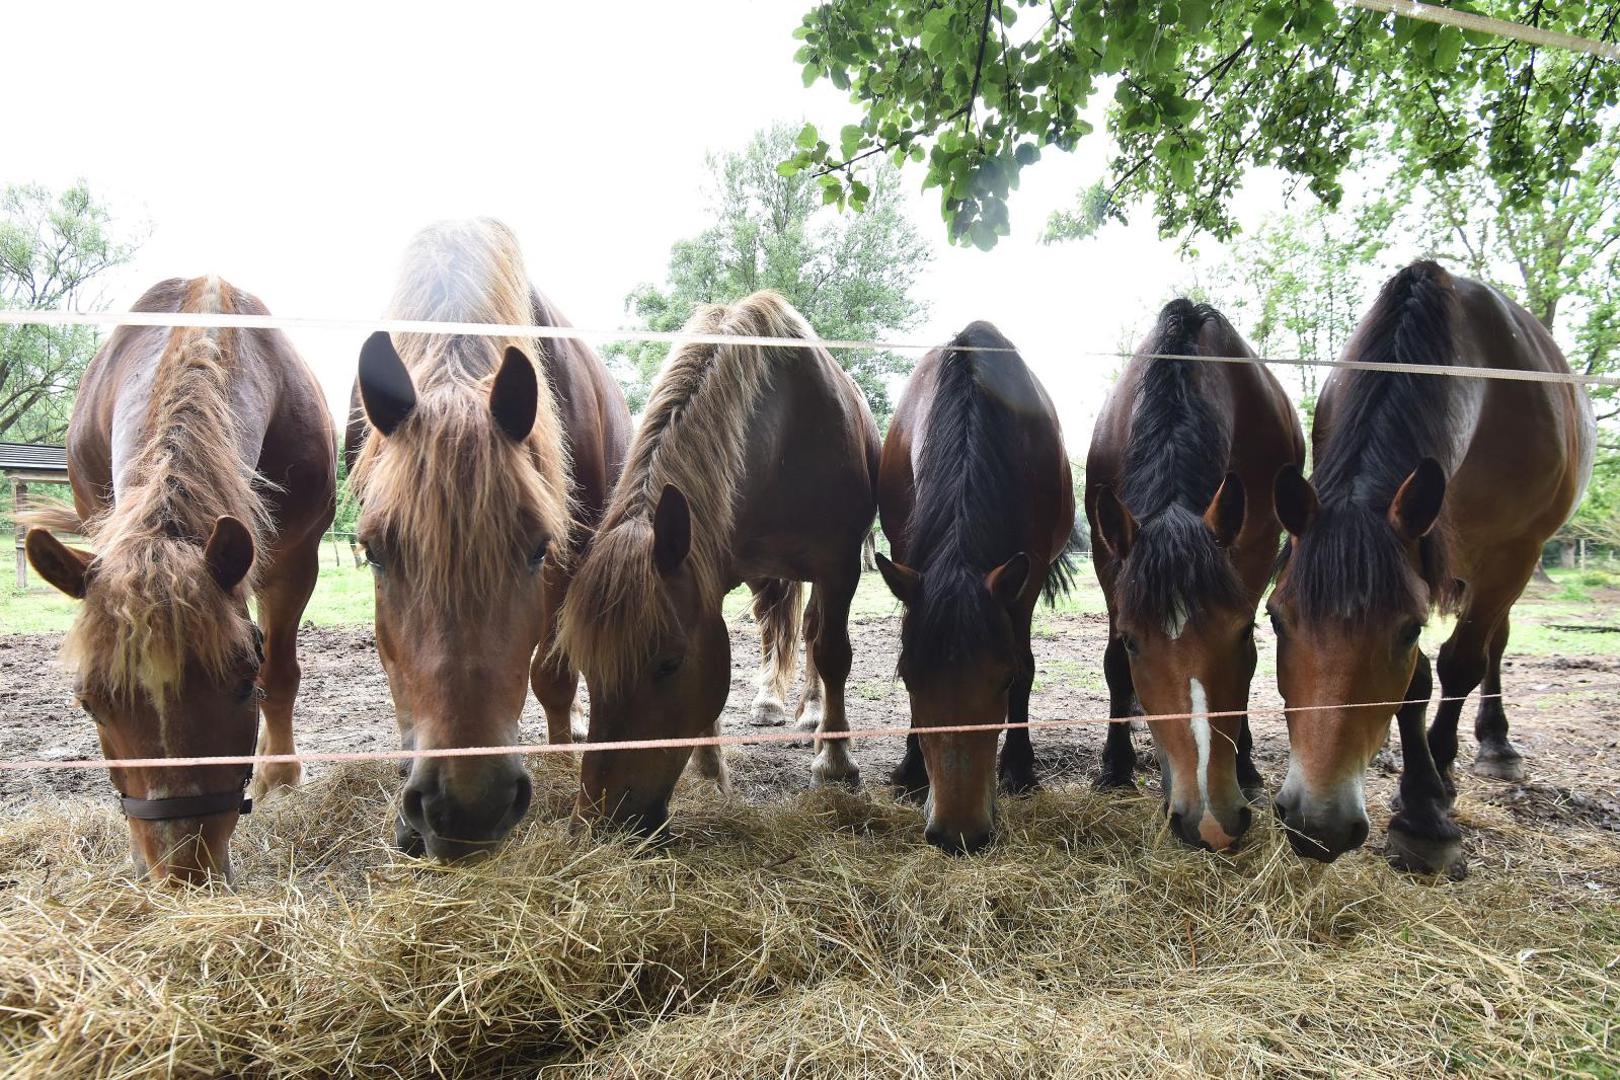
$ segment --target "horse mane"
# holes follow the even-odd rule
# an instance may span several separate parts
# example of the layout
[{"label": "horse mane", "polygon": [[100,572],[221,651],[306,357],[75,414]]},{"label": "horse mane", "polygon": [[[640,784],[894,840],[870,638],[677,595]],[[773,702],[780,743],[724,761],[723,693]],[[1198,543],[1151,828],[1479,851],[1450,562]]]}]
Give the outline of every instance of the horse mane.
[{"label": "horse mane", "polygon": [[[488,393],[507,348],[517,348],[535,364],[535,342],[523,337],[402,333],[392,338],[416,388],[417,405],[399,428],[386,438],[365,438],[350,477],[365,514],[388,534],[422,596],[442,605],[483,602],[502,593],[524,569],[520,546],[538,530],[553,541],[545,557],[552,564],[567,562],[572,548],[572,496],[568,447],[545,366],[536,364],[539,399],[535,424],[524,443],[515,443],[492,422]],[[550,308],[536,302],[516,238],[504,223],[486,218],[433,224],[421,231],[408,245],[388,318],[514,325],[548,320]]]},{"label": "horse mane", "polygon": [[[85,522],[84,532],[95,552],[85,599],[65,639],[63,654],[87,682],[121,698],[142,689],[160,710],[183,677],[189,658],[212,677],[222,678],[257,646],[244,598],[257,585],[258,558],[244,583],[229,592],[220,588],[206,567],[203,551],[218,518],[229,514],[247,527],[259,553],[270,524],[254,462],[241,459],[231,388],[239,372],[241,333],[238,329],[173,328],[154,371],[151,395],[140,442],[121,474],[127,478],[111,508]],[[214,276],[187,281],[168,280],[148,291],[135,306],[136,311],[266,314],[259,301]]]},{"label": "horse mane", "polygon": [[[914,504],[907,527],[907,555],[922,579],[922,592],[908,613],[907,660],[926,667],[947,665],[983,648],[999,649],[985,606],[994,602],[984,583],[985,575],[1019,552],[1019,541],[1012,527],[1020,516],[1009,479],[1025,468],[1018,455],[1017,427],[1024,402],[1008,399],[1018,388],[1005,385],[1011,364],[1022,365],[1011,344],[991,323],[974,322],[958,334],[942,352],[916,473]],[[1050,567],[1043,588],[1049,601],[1071,585],[1074,543]]]},{"label": "horse mane", "polygon": [[1138,523],[1138,532],[1117,578],[1116,602],[1124,622],[1164,628],[1173,635],[1208,606],[1241,606],[1247,593],[1231,561],[1205,524],[1202,517],[1224,478],[1232,434],[1230,417],[1215,409],[1200,384],[1207,373],[1198,360],[1169,358],[1200,356],[1199,337],[1206,325],[1214,323],[1233,339],[1237,335],[1217,309],[1180,298],[1163,308],[1145,350],[1148,357],[1136,390],[1122,482],[1122,500]]},{"label": "horse mane", "polygon": [[[1393,608],[1426,585],[1429,604],[1445,612],[1456,606],[1461,590],[1450,569],[1452,540],[1445,517],[1419,543],[1419,568],[1415,573],[1400,540],[1387,523],[1387,510],[1399,487],[1425,457],[1436,458],[1449,472],[1456,466],[1452,426],[1457,419],[1458,391],[1452,378],[1432,374],[1343,369],[1329,438],[1320,449],[1312,479],[1320,502],[1316,522],[1293,544],[1285,545],[1278,567],[1293,566],[1278,589],[1291,597],[1306,618],[1357,618]],[[1399,272],[1385,286],[1346,349],[1346,360],[1384,363],[1450,365],[1456,362],[1457,299],[1450,274],[1433,261],[1417,261]]]},{"label": "horse mane", "polygon": [[[692,517],[690,568],[704,603],[720,603],[734,519],[734,502],[746,465],[744,440],[750,417],[778,364],[795,359],[801,348],[727,344],[685,344],[672,352],[658,376],[620,478],[568,593],[561,615],[556,648],[602,687],[622,686],[649,657],[654,639],[672,627],[674,617],[653,559],[653,516],[665,486],[674,485],[687,499]],[[801,314],[777,293],[761,290],[734,304],[700,306],[682,332],[700,334],[814,339],[815,334]]]}]

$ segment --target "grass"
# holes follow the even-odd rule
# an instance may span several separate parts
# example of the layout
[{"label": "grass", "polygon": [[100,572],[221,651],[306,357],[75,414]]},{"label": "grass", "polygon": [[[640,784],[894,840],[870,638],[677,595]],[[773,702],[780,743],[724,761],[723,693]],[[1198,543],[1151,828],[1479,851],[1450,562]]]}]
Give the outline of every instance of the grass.
[{"label": "grass", "polygon": [[106,808],[73,802],[0,826],[0,1072],[16,1077],[367,1075],[467,1077],[532,1076],[547,1067],[615,1077],[852,1076],[898,1077],[1615,1075],[1620,1066],[1620,914],[1564,873],[1620,882],[1620,854],[1611,842],[1526,832],[1503,810],[1464,799],[1459,814],[1482,837],[1473,875],[1462,884],[1411,879],[1364,851],[1326,867],[1293,857],[1269,821],[1243,853],[1228,859],[1186,849],[1170,839],[1150,803],[1066,787],[1007,805],[1000,844],[975,859],[951,859],[919,843],[920,813],[885,796],[823,789],[756,806],[690,783],[676,799],[680,835],[656,850],[571,834],[564,824],[574,785],[568,760],[536,762],[536,806],[503,851],[475,867],[436,867],[395,854],[383,840],[397,782],[386,766],[345,768],[271,802],[238,829],[238,890],[174,890],[123,881],[124,827]]}]

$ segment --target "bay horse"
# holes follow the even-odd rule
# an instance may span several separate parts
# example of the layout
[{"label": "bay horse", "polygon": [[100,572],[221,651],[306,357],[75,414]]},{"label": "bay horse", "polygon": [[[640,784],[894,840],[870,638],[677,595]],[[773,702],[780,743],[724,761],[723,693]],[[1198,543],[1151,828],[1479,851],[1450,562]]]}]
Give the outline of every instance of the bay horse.
[{"label": "bay horse", "polygon": [[[848,731],[843,692],[852,659],[847,627],[850,604],[859,581],[861,545],[874,517],[878,434],[862,393],[821,346],[726,344],[681,346],[670,355],[656,382],[618,485],[564,605],[557,648],[583,671],[590,693],[589,742],[715,734],[730,685],[730,644],[721,604],[726,593],[744,581],[754,585],[765,650],[762,687],[795,662],[798,616],[794,583],[808,581],[806,697],[820,697],[820,732]],[[603,752],[585,750],[576,817],[654,833],[668,818],[668,800],[691,753],[686,749]],[[687,333],[814,339],[814,331],[785,299],[767,290],[733,304],[701,307],[687,323]],[[811,771],[816,782],[856,782],[859,774],[845,739],[821,740]],[[717,747],[704,747],[695,756],[696,771],[726,786],[726,769]]]},{"label": "bay horse", "polygon": [[[390,685],[404,749],[516,744],[528,684],[544,708],[551,742],[568,742],[578,673],[551,656],[550,639],[573,569],[622,464],[630,423],[622,393],[594,352],[578,340],[378,332],[362,348],[345,445],[361,510],[357,531],[373,571],[377,649]],[[505,225],[489,218],[430,225],[410,242],[389,312],[391,318],[516,325],[569,325],[529,282],[516,239]],[[416,759],[404,787],[394,837],[401,850],[451,860],[488,851],[525,815],[533,792],[528,774],[515,754],[485,757]]]},{"label": "bay horse", "polygon": [[[1086,512],[1093,539],[1094,567],[1106,599],[1110,628],[1104,659],[1112,716],[1191,714],[1191,720],[1150,721],[1171,828],[1177,837],[1195,846],[1225,851],[1246,832],[1252,817],[1247,795],[1261,788],[1246,715],[1198,716],[1246,711],[1256,659],[1254,624],[1258,603],[1270,579],[1282,531],[1271,502],[1272,481],[1283,465],[1304,465],[1304,435],[1292,405],[1275,377],[1260,364],[1230,364],[1166,357],[1254,357],[1254,352],[1219,311],[1180,298],[1166,306],[1109,395],[1094,429],[1086,466]],[[1098,787],[1132,787],[1135,757],[1127,723],[1109,724]]]},{"label": "bay horse", "polygon": [[[1461,834],[1449,815],[1462,700],[1484,681],[1475,727],[1479,745],[1476,772],[1513,781],[1523,777],[1521,758],[1509,741],[1499,667],[1509,634],[1509,612],[1538,563],[1543,544],[1577,507],[1592,469],[1596,429],[1587,395],[1578,385],[1341,368],[1323,386],[1312,431],[1315,467],[1311,481],[1286,467],[1275,481],[1277,513],[1290,534],[1269,608],[1278,639],[1278,679],[1289,714],[1290,764],[1274,804],[1296,853],[1326,861],[1363,844],[1368,832],[1363,773],[1397,718],[1403,753],[1398,812],[1389,826],[1387,853],[1397,868],[1462,875]],[[1346,360],[1567,374],[1570,370],[1552,338],[1535,318],[1496,290],[1421,260],[1389,280],[1345,348]],[[1418,643],[1427,618],[1434,610],[1458,612],[1456,626],[1437,656],[1442,698],[1433,727],[1424,734],[1432,670]]]},{"label": "bay horse", "polygon": [[[301,678],[296,646],[300,620],[317,579],[320,539],[335,514],[335,441],[332,423],[316,379],[280,330],[117,327],[84,371],[67,436],[68,470],[77,516],[95,554],[67,547],[45,529],[33,528],[26,538],[27,556],[44,579],[82,602],[63,646],[82,708],[94,719],[105,756],[116,759],[240,755],[257,750],[271,755],[295,752],[291,714]],[[190,882],[232,875],[229,841],[249,798],[299,782],[297,763],[262,767],[110,768],[129,827],[134,862],[140,875]],[[148,290],[133,307],[138,312],[268,315],[260,300],[216,277],[165,280]],[[248,598],[256,599],[260,626],[250,617]]]},{"label": "bay horse", "polygon": [[[927,353],[911,375],[883,444],[878,490],[882,528],[891,543],[892,557],[875,556],[887,586],[904,607],[898,671],[908,690],[913,731],[892,782],[904,797],[926,796],[925,839],[937,847],[960,855],[980,849],[994,837],[999,731],[927,734],[929,726],[1026,723],[1034,670],[1030,631],[1034,607],[1043,593],[1050,599],[1068,586],[1075,511],[1071,471],[1055,408],[1043,387],[1005,337],[988,322],[973,322],[944,347]],[[1012,794],[1026,794],[1037,786],[1029,729],[1009,728],[999,759],[999,782]]]}]

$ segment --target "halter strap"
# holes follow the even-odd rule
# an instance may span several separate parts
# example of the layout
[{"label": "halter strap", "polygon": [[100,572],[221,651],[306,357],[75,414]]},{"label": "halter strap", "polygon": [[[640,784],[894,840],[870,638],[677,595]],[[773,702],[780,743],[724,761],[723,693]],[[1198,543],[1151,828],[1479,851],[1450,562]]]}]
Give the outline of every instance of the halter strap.
[{"label": "halter strap", "polygon": [[126,818],[149,821],[159,821],[218,815],[235,810],[244,815],[252,813],[252,800],[243,794],[251,780],[251,770],[243,779],[241,788],[231,791],[207,794],[156,799],[133,798],[119,792],[118,803]]}]

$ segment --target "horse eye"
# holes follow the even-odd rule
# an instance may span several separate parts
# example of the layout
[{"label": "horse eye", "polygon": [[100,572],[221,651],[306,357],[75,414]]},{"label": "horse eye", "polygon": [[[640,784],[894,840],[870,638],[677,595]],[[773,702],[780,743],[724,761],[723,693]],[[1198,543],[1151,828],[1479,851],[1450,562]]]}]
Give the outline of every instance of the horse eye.
[{"label": "horse eye", "polygon": [[684,658],[680,656],[673,656],[660,661],[656,667],[654,673],[654,680],[663,680],[673,675],[681,667]]},{"label": "horse eye", "polygon": [[1402,628],[1399,638],[1400,645],[1404,648],[1409,648],[1415,645],[1421,637],[1424,625],[1421,621],[1414,621]]},{"label": "horse eye", "polygon": [[236,698],[239,703],[244,703],[251,699],[262,700],[264,695],[255,678],[250,677],[241,684],[237,691]]},{"label": "horse eye", "polygon": [[99,725],[100,722],[89,702],[82,697],[75,697],[75,703],[91,720]]},{"label": "horse eye", "polygon": [[1120,637],[1121,642],[1128,655],[1134,657],[1139,654],[1139,644],[1133,635],[1125,634]]},{"label": "horse eye", "polygon": [[528,558],[527,564],[531,573],[536,572],[540,569],[543,564],[549,545],[549,540],[541,542],[539,546],[532,552]]},{"label": "horse eye", "polygon": [[385,565],[380,553],[374,545],[362,542],[367,563],[375,573],[382,573],[385,569]]}]

